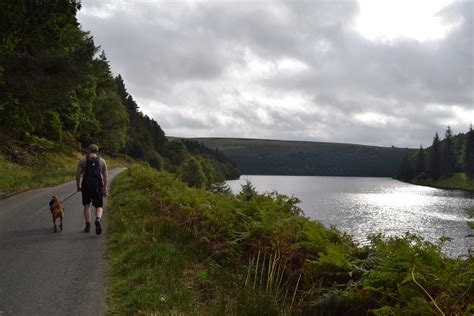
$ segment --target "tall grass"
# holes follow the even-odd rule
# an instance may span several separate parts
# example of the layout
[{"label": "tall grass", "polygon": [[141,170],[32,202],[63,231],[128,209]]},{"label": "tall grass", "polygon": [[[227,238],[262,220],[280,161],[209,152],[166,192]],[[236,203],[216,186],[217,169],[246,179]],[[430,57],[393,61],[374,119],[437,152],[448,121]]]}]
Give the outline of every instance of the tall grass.
[{"label": "tall grass", "polygon": [[[38,138],[29,140],[33,143],[18,144],[12,141],[0,145],[0,199],[11,194],[42,187],[54,185],[70,181],[74,179],[78,161],[83,157],[83,153],[72,148],[65,148],[46,140]],[[119,166],[129,165],[131,161],[125,158],[120,159],[104,156],[110,169]],[[13,154],[17,161],[13,161],[7,158],[7,154],[2,154],[2,150]]]},{"label": "tall grass", "polygon": [[[133,167],[119,177],[112,193],[111,234],[109,246],[112,277],[112,284],[109,295],[113,313],[130,314],[146,311],[210,314],[262,314],[381,315],[436,315],[440,310],[447,315],[467,315],[474,310],[474,259],[470,254],[456,259],[447,257],[440,252],[440,245],[431,244],[414,235],[387,238],[380,235],[371,236],[371,247],[357,247],[349,236],[304,217],[295,199],[275,193],[242,197],[189,188],[171,175],[140,167]],[[165,306],[157,300],[152,300],[133,293],[139,289],[144,293],[153,292],[157,289],[167,297],[167,285],[177,281],[186,300],[173,299]],[[139,286],[133,277],[140,267],[147,269]],[[174,267],[163,267],[169,255],[180,260],[170,262]],[[159,245],[173,251],[162,252],[150,251]],[[124,291],[130,295],[120,295]]]},{"label": "tall grass", "polygon": [[40,162],[34,164],[24,165],[11,162],[0,155],[0,197],[14,193],[51,185],[62,183],[74,179],[75,171],[77,164],[77,158],[60,154],[51,154],[46,157],[43,157]]}]

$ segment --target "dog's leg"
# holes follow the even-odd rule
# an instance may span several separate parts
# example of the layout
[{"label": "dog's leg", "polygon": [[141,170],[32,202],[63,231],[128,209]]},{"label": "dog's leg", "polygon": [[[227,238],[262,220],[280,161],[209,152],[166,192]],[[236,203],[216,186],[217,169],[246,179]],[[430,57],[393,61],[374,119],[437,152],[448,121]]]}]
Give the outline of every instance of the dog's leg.
[{"label": "dog's leg", "polygon": [[54,215],[52,215],[52,218],[54,226],[54,232],[57,232],[56,219]]}]

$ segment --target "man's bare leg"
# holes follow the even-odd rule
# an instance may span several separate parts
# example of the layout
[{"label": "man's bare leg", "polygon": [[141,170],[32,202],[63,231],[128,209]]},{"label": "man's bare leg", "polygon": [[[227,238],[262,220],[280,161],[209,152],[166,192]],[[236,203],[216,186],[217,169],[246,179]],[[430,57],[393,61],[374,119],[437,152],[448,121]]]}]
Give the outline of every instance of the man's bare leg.
[{"label": "man's bare leg", "polygon": [[95,222],[96,230],[96,234],[99,235],[103,232],[102,231],[101,223],[100,223],[102,215],[103,209],[102,207],[98,207],[97,209],[96,207],[96,218]]},{"label": "man's bare leg", "polygon": [[96,218],[100,218],[102,217],[103,209],[102,207],[98,207],[97,209],[96,207]]},{"label": "man's bare leg", "polygon": [[84,217],[85,221],[90,223],[91,221],[91,205],[90,203],[85,205],[84,206]]},{"label": "man's bare leg", "polygon": [[91,208],[91,203],[84,205],[84,211],[83,209],[84,214],[84,218],[86,223],[86,226],[84,231],[88,233],[89,232],[90,232],[91,213],[90,207]]}]

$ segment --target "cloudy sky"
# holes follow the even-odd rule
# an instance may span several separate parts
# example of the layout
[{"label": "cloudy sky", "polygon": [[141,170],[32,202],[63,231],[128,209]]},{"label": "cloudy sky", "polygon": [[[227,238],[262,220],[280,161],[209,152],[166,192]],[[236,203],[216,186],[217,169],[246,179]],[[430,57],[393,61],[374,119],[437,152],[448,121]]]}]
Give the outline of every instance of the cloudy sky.
[{"label": "cloudy sky", "polygon": [[90,30],[97,45],[104,49],[114,72],[123,76],[128,90],[137,101],[144,112],[158,121],[167,135],[189,137],[236,137],[346,142],[386,146],[413,147],[429,145],[436,130],[443,135],[447,125],[451,125],[454,132],[465,132],[474,120],[474,88],[473,21],[474,1],[423,0],[323,1],[150,1],[84,0],[78,18],[84,30]]}]

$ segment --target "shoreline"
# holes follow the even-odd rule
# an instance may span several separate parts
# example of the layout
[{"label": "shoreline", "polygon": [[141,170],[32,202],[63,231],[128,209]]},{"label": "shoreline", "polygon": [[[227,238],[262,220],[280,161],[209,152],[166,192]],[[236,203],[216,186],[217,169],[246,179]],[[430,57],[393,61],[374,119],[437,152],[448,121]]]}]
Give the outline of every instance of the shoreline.
[{"label": "shoreline", "polygon": [[417,180],[406,181],[398,180],[400,181],[416,185],[431,187],[440,189],[451,190],[459,190],[467,192],[474,193],[474,180],[469,179],[465,173],[456,173],[448,178],[443,178],[436,180],[427,180],[415,181]]}]

